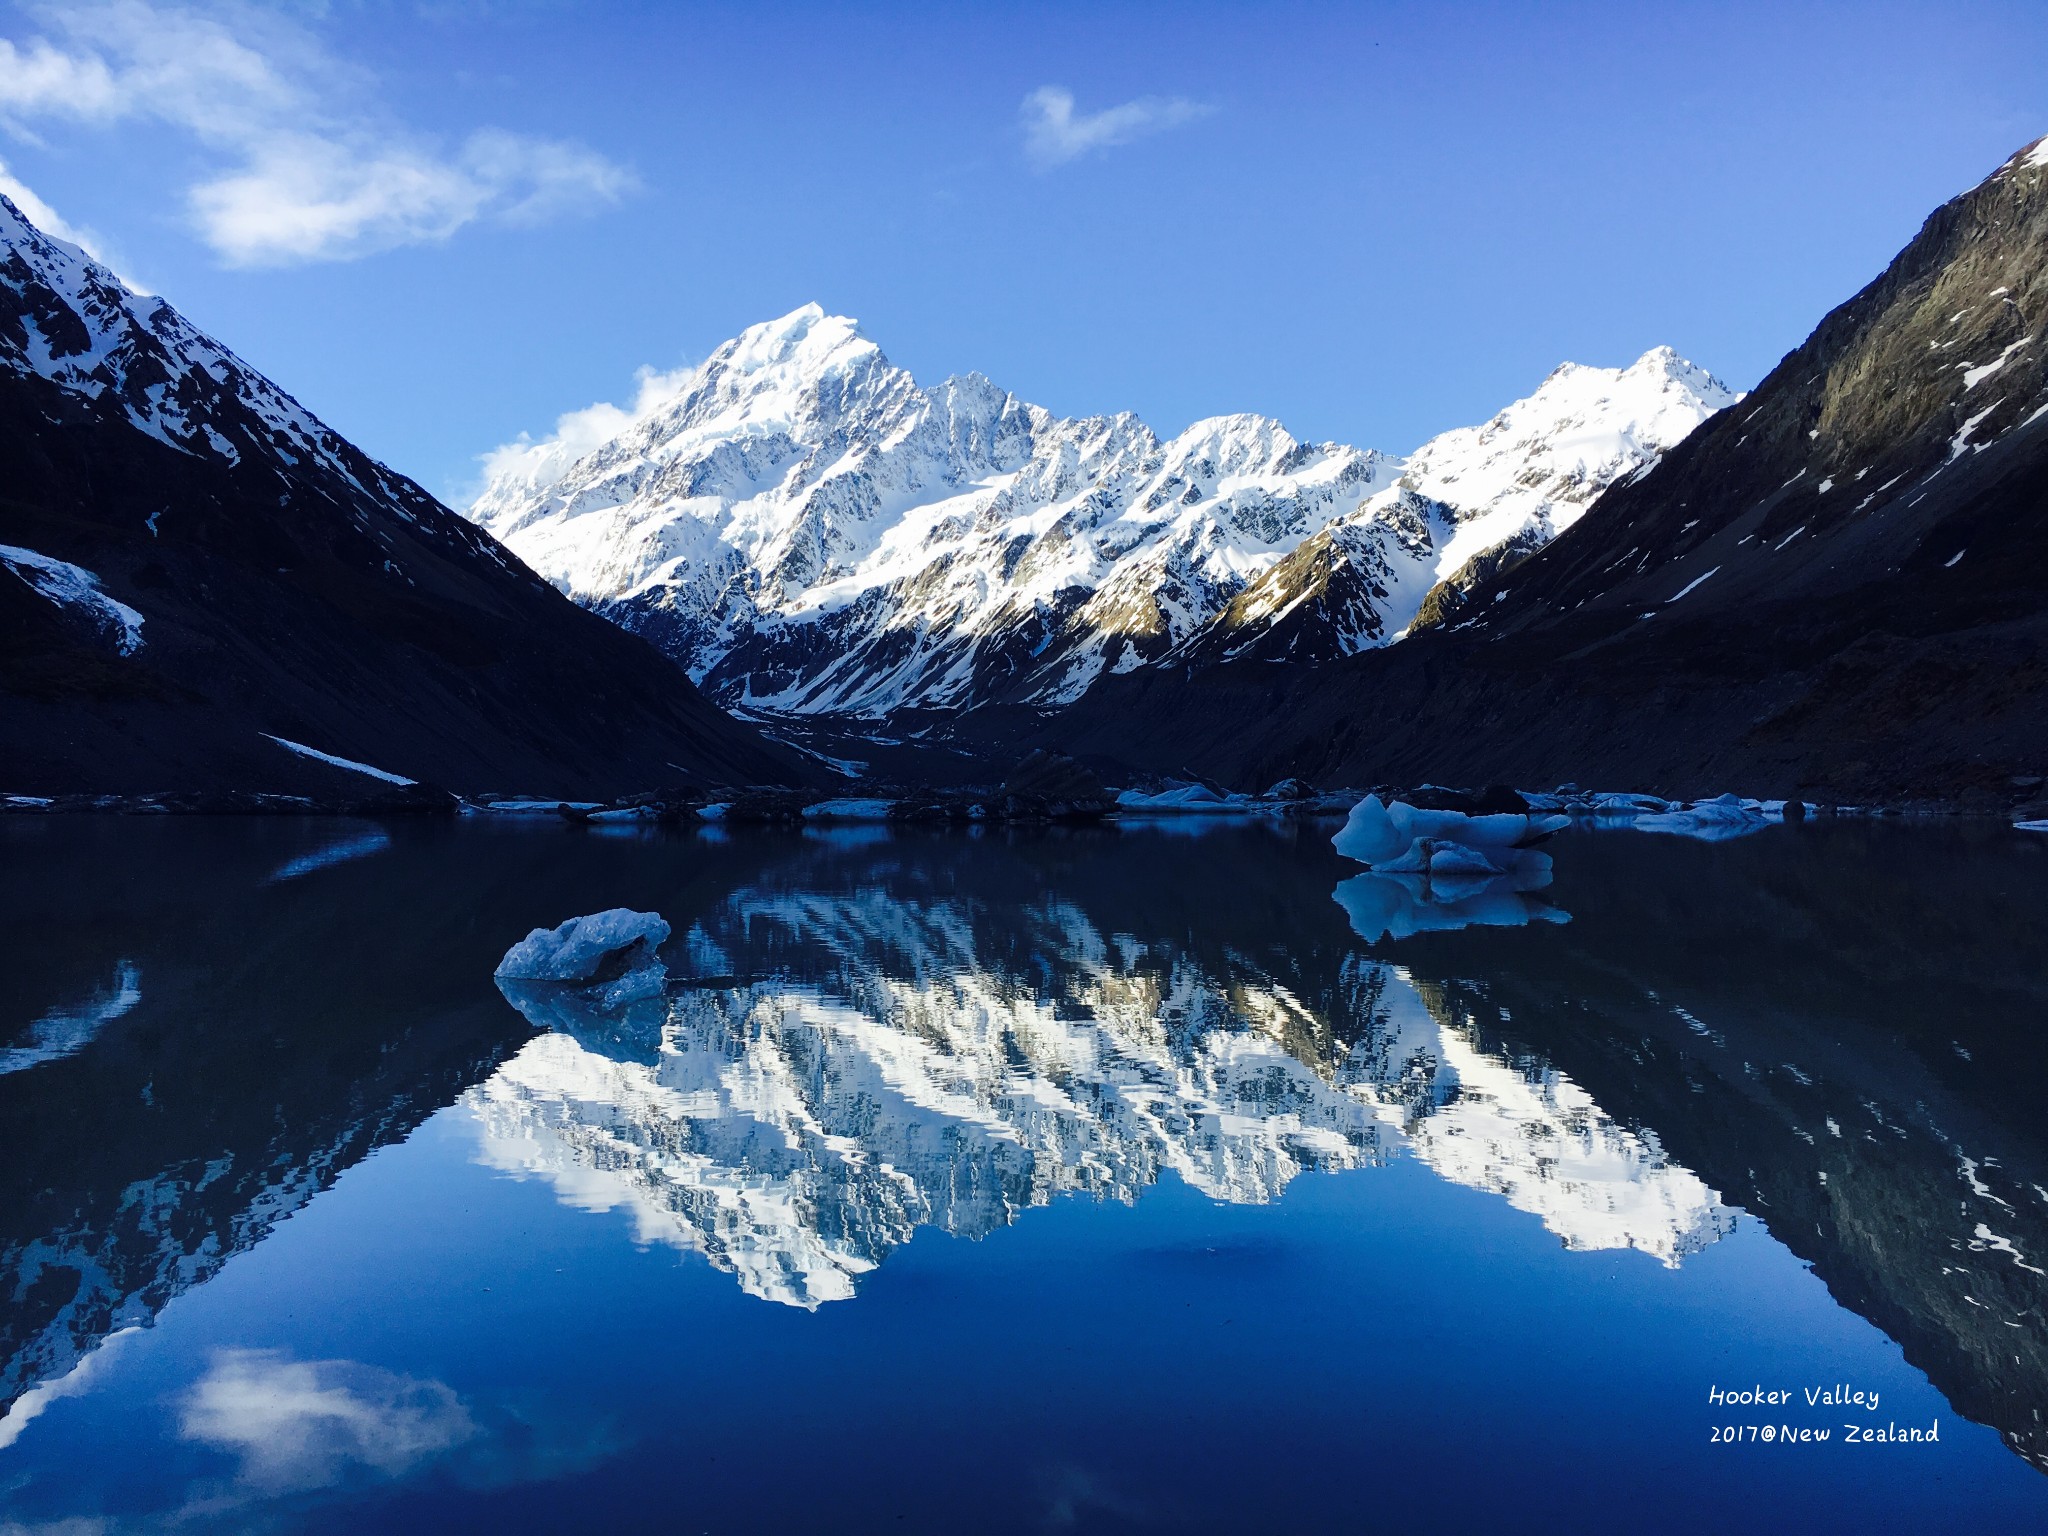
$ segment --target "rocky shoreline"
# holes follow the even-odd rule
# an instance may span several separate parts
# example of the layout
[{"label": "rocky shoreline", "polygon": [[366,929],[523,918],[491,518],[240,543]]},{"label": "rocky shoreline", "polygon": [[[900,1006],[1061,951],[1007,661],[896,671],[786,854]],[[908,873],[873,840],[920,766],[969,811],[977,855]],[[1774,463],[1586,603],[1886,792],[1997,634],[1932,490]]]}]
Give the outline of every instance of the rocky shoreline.
[{"label": "rocky shoreline", "polygon": [[1669,799],[1639,792],[1586,792],[1569,785],[1547,792],[1388,785],[1322,790],[1292,781],[1260,795],[1224,795],[1199,784],[1069,795],[993,790],[877,786],[852,796],[779,789],[679,796],[649,793],[606,800],[570,800],[512,795],[463,797],[431,785],[417,784],[359,796],[331,797],[255,792],[163,792],[130,794],[0,795],[0,815],[171,815],[361,817],[429,815],[549,819],[579,824],[810,826],[885,825],[1079,824],[1195,818],[1341,819],[1368,794],[1429,809],[1485,814],[1507,811],[1548,811],[1603,825],[1632,817],[1677,817],[1723,801],[1760,808],[1775,821],[1839,817],[2021,823],[2048,821],[2048,802],[2035,783],[2016,788],[2009,805],[1995,810],[1981,800],[1916,799],[1877,806],[1721,798]]}]

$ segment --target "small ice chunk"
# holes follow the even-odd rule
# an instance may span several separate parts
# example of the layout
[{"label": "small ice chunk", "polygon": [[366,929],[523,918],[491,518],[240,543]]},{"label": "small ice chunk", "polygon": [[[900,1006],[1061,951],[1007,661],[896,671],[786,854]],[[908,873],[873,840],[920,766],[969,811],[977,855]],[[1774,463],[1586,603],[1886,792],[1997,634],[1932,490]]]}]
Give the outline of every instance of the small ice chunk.
[{"label": "small ice chunk", "polygon": [[670,925],[657,914],[617,908],[571,919],[554,928],[537,928],[507,951],[496,971],[497,977],[568,982],[608,981],[652,963],[656,949],[670,937]]},{"label": "small ice chunk", "polygon": [[809,821],[885,821],[896,803],[886,799],[841,798],[814,803],[803,808],[802,817]]},{"label": "small ice chunk", "polygon": [[1712,799],[1701,801],[1686,809],[1637,818],[1633,824],[1636,830],[1671,834],[1709,841],[1723,840],[1761,831],[1772,820],[1759,801],[1745,801],[1730,793]]}]

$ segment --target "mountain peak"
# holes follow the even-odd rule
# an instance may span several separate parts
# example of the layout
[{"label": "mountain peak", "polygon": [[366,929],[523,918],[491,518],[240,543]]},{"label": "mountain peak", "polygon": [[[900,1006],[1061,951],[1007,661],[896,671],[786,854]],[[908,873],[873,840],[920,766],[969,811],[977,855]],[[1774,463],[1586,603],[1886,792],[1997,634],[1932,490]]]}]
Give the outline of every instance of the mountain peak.
[{"label": "mountain peak", "polygon": [[812,301],[776,319],[748,327],[714,354],[714,358],[746,373],[792,365],[805,372],[822,369],[841,357],[858,352],[879,353],[879,349],[861,333],[858,322],[850,317],[829,314],[818,304]]},{"label": "mountain peak", "polygon": [[2021,170],[2048,168],[2048,136],[2044,136],[2017,151],[1992,174],[1991,180]]},{"label": "mountain peak", "polygon": [[1720,404],[1712,379],[1663,348],[1628,370],[1566,367],[1492,423],[1433,441],[1409,465],[1410,491],[1388,496],[1403,462],[1345,444],[1300,442],[1277,419],[1249,412],[1205,417],[1165,443],[1130,413],[1063,420],[970,372],[926,389],[888,361],[853,321],[812,304],[743,332],[673,384],[663,406],[600,445],[549,458],[546,475],[499,476],[470,513],[568,594],[655,639],[723,701],[779,711],[886,715],[903,707],[968,708],[1000,698],[1042,705],[1072,702],[1104,676],[1166,661],[1221,616],[1242,592],[1333,527],[1345,552],[1374,567],[1332,645],[1380,644],[1407,624],[1457,540],[1487,544],[1562,527],[1619,475],[1637,472]]}]

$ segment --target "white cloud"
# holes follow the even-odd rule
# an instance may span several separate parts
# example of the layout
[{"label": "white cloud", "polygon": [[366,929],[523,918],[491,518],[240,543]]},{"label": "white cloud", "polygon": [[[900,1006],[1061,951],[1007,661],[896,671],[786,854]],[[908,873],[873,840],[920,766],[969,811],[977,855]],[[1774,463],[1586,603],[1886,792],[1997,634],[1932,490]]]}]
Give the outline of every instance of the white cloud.
[{"label": "white cloud", "polygon": [[554,433],[537,441],[526,434],[479,455],[484,485],[511,478],[530,491],[542,489],[558,480],[576,461],[675,399],[697,372],[691,366],[665,372],[644,365],[636,371],[636,397],[628,407],[602,401],[557,417]]},{"label": "white cloud", "polygon": [[1044,85],[1026,96],[1022,109],[1028,158],[1043,171],[1081,157],[1195,120],[1214,109],[1185,98],[1144,97],[1090,114],[1076,115],[1073,93],[1062,86]]},{"label": "white cloud", "polygon": [[39,36],[21,44],[0,38],[0,123],[25,136],[32,121],[62,120],[101,128],[136,121],[165,124],[191,135],[222,163],[186,192],[197,232],[232,266],[262,266],[351,258],[398,246],[440,240],[478,219],[525,225],[618,200],[636,185],[631,171],[582,146],[489,129],[475,131],[453,152],[392,122],[369,104],[370,84],[323,50],[315,37],[273,13],[247,9],[219,13],[119,0],[49,12],[58,41]]},{"label": "white cloud", "polygon": [[275,1351],[234,1349],[220,1352],[185,1401],[179,1424],[182,1437],[240,1454],[242,1481],[270,1492],[328,1487],[360,1468],[395,1478],[477,1437],[480,1429],[455,1393],[442,1382],[407,1377],[348,1360],[296,1361]]}]

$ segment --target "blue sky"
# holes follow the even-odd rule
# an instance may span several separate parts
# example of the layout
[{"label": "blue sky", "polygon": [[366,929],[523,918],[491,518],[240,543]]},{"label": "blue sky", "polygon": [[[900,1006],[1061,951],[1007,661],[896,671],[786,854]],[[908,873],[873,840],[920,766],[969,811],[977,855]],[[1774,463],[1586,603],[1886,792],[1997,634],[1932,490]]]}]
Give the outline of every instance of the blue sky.
[{"label": "blue sky", "polygon": [[972,368],[1063,414],[1132,409],[1166,432],[1209,413],[1260,410],[1304,435],[1404,451],[1438,430],[1482,419],[1566,359],[1611,366],[1665,342],[1742,388],[1753,383],[1833,305],[1876,274],[1928,213],[2048,126],[2048,5],[723,5],[417,4],[185,8],[134,1],[0,10],[0,152],[9,176],[349,436],[445,496],[472,485],[479,453],[597,400],[630,400],[635,369],[689,363],[744,326],[813,300],[856,317],[893,358],[928,381]]}]

